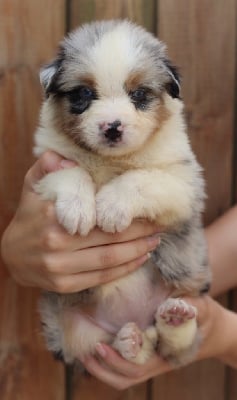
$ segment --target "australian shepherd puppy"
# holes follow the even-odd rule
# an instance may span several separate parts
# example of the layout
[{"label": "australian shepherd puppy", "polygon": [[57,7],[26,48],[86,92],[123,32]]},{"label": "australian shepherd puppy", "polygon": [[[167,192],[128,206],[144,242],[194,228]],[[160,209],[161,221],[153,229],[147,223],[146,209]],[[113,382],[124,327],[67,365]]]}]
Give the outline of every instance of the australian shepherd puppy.
[{"label": "australian shepherd puppy", "polygon": [[127,359],[137,363],[144,363],[155,350],[176,365],[184,364],[191,359],[198,346],[200,337],[196,321],[196,309],[179,298],[183,294],[197,295],[208,290],[210,278],[200,216],[203,209],[204,187],[199,166],[191,149],[183,116],[183,104],[180,98],[180,82],[178,73],[167,58],[165,45],[150,33],[128,21],[114,20],[87,24],[68,35],[62,42],[56,59],[42,70],[40,76],[45,93],[45,100],[42,107],[40,125],[35,135],[35,154],[39,155],[48,150],[52,150],[71,160],[77,161],[79,166],[47,174],[34,188],[45,199],[55,201],[58,220],[70,234],[87,235],[96,225],[106,232],[120,232],[127,228],[135,218],[145,218],[162,226],[161,242],[149,261],[136,271],[121,279],[74,294],[43,293],[40,309],[48,348],[62,356],[66,362],[73,362],[93,353],[98,342],[108,342]]}]

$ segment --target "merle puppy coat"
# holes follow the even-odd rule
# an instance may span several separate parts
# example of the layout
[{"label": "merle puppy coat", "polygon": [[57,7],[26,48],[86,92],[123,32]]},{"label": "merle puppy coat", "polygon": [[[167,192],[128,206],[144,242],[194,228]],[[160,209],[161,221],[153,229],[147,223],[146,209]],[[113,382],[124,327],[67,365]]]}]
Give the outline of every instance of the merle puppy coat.
[{"label": "merle puppy coat", "polygon": [[127,228],[135,218],[144,218],[157,223],[162,229],[160,246],[153,252],[152,258],[136,271],[121,279],[74,294],[43,293],[40,310],[49,349],[62,355],[66,362],[72,362],[94,353],[96,342],[108,342],[121,353],[123,357],[136,363],[144,363],[155,350],[175,364],[183,364],[190,359],[197,348],[200,337],[196,321],[196,309],[179,298],[182,294],[196,295],[208,288],[210,278],[200,217],[203,208],[204,188],[199,166],[191,149],[183,116],[183,104],[180,98],[180,84],[177,72],[167,58],[165,45],[145,30],[127,21],[114,20],[87,24],[68,35],[62,42],[56,59],[41,70],[41,82],[45,91],[45,100],[42,107],[39,127],[35,135],[35,154],[39,155],[48,150],[53,150],[65,157],[78,162],[78,166],[48,174],[34,188],[45,199],[54,200],[58,219],[70,234],[87,235],[96,225],[106,232],[120,232]]}]

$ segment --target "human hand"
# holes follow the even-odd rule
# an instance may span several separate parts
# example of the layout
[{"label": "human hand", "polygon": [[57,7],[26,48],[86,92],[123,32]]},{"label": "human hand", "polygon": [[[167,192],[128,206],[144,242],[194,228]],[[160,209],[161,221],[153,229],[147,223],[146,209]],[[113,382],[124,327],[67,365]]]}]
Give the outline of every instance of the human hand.
[{"label": "human hand", "polygon": [[14,217],[4,234],[2,240],[2,257],[14,279],[20,284],[27,286],[35,286],[48,290],[66,293],[78,291],[122,277],[142,265],[148,257],[148,252],[158,245],[159,240],[157,235],[153,236],[158,230],[154,225],[144,221],[135,221],[124,233],[109,234],[102,232],[97,228],[90,232],[86,238],[78,235],[71,236],[58,224],[53,203],[48,201],[42,201],[39,195],[34,192],[33,185],[46,174],[62,168],[69,168],[76,165],[71,161],[65,160],[54,152],[47,152],[36,162],[26,175],[19,205]]},{"label": "human hand", "polygon": [[[171,365],[156,354],[155,354],[143,365],[137,365],[124,359],[111,347],[103,343],[99,343],[96,348],[97,354],[95,357],[90,356],[83,360],[84,367],[94,376],[105,383],[119,390],[123,390],[174,369]],[[223,325],[227,331],[232,331],[233,323],[228,323],[229,311],[225,309],[218,303],[208,296],[203,296],[199,298],[189,298],[185,300],[197,308],[198,312],[198,323],[202,339],[200,350],[193,361],[213,357],[223,359],[225,354],[228,352],[231,340],[223,338]]]}]

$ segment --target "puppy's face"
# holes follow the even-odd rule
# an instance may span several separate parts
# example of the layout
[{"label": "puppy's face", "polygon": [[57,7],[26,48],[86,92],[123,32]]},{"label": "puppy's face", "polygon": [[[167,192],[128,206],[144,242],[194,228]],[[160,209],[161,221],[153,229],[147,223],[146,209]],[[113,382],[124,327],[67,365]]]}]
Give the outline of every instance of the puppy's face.
[{"label": "puppy's face", "polygon": [[41,71],[41,80],[47,95],[46,103],[56,129],[68,136],[78,145],[90,151],[98,153],[104,156],[118,156],[128,154],[137,150],[158,130],[162,123],[168,116],[164,105],[163,96],[166,91],[173,97],[179,97],[179,80],[176,72],[166,59],[164,45],[143,29],[126,21],[105,21],[86,25],[72,33],[62,44],[57,59]]}]

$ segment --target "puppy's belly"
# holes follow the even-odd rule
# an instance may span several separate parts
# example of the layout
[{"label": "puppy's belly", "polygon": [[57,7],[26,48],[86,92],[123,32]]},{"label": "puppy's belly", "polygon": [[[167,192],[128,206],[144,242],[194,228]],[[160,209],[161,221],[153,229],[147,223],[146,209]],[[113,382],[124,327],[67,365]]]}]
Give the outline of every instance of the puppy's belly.
[{"label": "puppy's belly", "polygon": [[78,304],[69,309],[65,309],[63,314],[64,348],[64,352],[71,357],[81,358],[91,353],[94,353],[96,343],[101,342],[112,343],[116,335],[123,326],[128,322],[135,322],[142,331],[154,323],[154,317],[158,307],[170,294],[170,290],[167,289],[162,281],[157,279],[154,285],[147,275],[141,272],[138,274],[133,274],[126,278],[126,285],[123,279],[114,282],[112,287],[106,288],[106,295],[102,296],[98,288],[97,298],[97,302],[92,304]]},{"label": "puppy's belly", "polygon": [[119,288],[115,289],[115,293],[113,293],[107,297],[101,302],[97,304],[93,318],[95,319],[96,323],[103,327],[107,331],[111,333],[116,334],[122,326],[129,322],[135,322],[141,330],[145,330],[150,325],[154,323],[154,315],[158,307],[168,296],[168,290],[163,286],[153,286],[147,283],[146,286],[142,285],[129,293],[124,290]]},{"label": "puppy's belly", "polygon": [[[135,322],[138,326],[143,331],[154,322],[154,316],[159,305],[169,296],[170,292],[161,280],[157,280],[155,284],[150,281],[146,274],[138,274],[141,276],[134,274],[130,278],[130,283],[128,279],[125,286],[121,279],[115,283],[110,291],[103,297],[98,294],[98,302],[91,304],[81,304],[75,305],[69,310],[64,310],[64,321],[68,321],[68,316],[73,325],[66,323],[65,325],[66,331],[71,329],[78,334],[78,338],[83,336],[87,336],[88,348],[92,349],[93,343],[88,343],[94,341],[95,337],[100,336],[104,332],[106,340],[110,342],[122,327],[128,322]],[[84,347],[85,350],[85,339],[83,339]],[[136,285],[131,284],[136,282]]]}]

